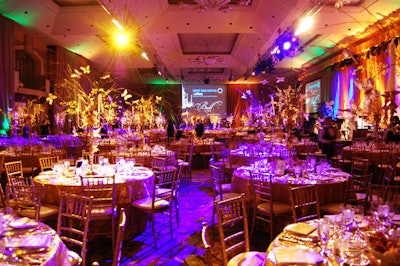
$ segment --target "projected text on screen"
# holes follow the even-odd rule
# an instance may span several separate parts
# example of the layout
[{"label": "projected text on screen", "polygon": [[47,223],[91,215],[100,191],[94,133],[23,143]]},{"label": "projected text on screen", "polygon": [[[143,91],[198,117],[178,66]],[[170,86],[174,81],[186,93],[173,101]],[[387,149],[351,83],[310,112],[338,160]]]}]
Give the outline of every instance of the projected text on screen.
[{"label": "projected text on screen", "polygon": [[320,103],[321,83],[321,81],[322,80],[318,79],[307,83],[305,87],[306,97],[306,113],[316,113],[318,108],[318,103]]},{"label": "projected text on screen", "polygon": [[212,115],[225,116],[226,112],[226,85],[182,85],[182,112],[187,112],[193,115],[209,116]]}]

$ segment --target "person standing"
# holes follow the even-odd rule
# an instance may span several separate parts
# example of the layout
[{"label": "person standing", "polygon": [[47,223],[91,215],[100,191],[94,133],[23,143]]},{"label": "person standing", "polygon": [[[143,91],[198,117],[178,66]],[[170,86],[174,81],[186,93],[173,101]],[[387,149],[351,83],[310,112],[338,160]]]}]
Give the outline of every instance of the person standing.
[{"label": "person standing", "polygon": [[168,145],[169,145],[171,138],[173,141],[176,132],[176,128],[174,124],[170,118],[168,121],[167,127],[167,131]]},{"label": "person standing", "polygon": [[332,118],[333,117],[326,117],[323,125],[322,129],[319,130],[318,136],[318,140],[321,146],[322,152],[324,154],[326,154],[327,159],[330,160],[335,153],[335,144],[336,140],[340,137],[339,132],[337,128],[334,124]]},{"label": "person standing", "polygon": [[204,132],[205,128],[204,130],[204,125],[200,119],[198,119],[196,125],[195,129],[196,135],[197,138],[201,138],[203,136]]}]

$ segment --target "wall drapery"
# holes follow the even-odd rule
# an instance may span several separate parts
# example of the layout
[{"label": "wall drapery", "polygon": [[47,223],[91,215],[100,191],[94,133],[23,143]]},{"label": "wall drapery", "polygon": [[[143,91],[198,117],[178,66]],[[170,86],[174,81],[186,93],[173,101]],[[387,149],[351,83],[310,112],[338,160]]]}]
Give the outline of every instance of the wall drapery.
[{"label": "wall drapery", "polygon": [[9,127],[7,118],[6,117],[9,107],[13,105],[14,97],[14,72],[15,68],[14,33],[14,29],[13,22],[6,18],[0,15],[0,52],[2,56],[0,58],[0,107],[3,112],[0,118],[0,124],[1,134],[5,134]]}]

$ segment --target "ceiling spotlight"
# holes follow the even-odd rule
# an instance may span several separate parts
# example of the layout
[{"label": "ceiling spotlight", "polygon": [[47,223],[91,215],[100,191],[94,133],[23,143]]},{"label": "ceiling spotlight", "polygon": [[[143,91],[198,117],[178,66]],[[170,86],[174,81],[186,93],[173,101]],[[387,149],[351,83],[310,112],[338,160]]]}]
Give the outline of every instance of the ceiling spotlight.
[{"label": "ceiling spotlight", "polygon": [[285,41],[283,44],[283,50],[289,50],[290,49],[292,44],[291,41]]}]

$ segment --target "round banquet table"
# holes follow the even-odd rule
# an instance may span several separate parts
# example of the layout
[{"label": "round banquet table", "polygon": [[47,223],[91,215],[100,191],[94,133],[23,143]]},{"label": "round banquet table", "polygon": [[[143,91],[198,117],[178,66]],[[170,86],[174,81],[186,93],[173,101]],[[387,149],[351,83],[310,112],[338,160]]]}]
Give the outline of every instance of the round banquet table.
[{"label": "round banquet table", "polygon": [[[125,239],[128,239],[145,230],[147,219],[147,214],[134,210],[131,206],[131,202],[151,195],[154,181],[154,172],[148,168],[144,167],[134,167],[130,174],[121,173],[117,173],[115,178],[116,186],[117,204],[119,208],[125,208],[127,216],[127,226],[125,232]],[[74,171],[70,169],[70,174],[64,175],[57,177],[53,171],[42,172],[34,178],[34,183],[44,185],[44,193],[42,201],[44,203],[60,205],[60,196],[62,192],[74,194],[82,194],[80,178],[73,175]],[[109,224],[105,224],[105,227],[109,227]]]},{"label": "round banquet table", "polygon": [[[266,255],[267,259],[264,266],[285,265],[333,265],[331,266],[347,265],[341,257],[339,249],[343,246],[335,243],[343,243],[344,240],[341,237],[343,233],[331,237],[330,249],[338,249],[331,252],[335,253],[324,260],[324,259],[320,254],[320,245],[317,230],[319,219],[315,219],[309,221],[291,224],[289,225],[271,242],[266,251]],[[369,244],[366,241],[366,247],[362,249],[363,256],[369,260],[369,266],[390,265],[382,262],[370,252]],[[363,223],[365,227],[360,228],[361,231],[370,230],[373,224],[373,218],[369,216],[365,216],[363,219]],[[316,229],[310,229],[308,234],[303,234],[298,232],[299,227],[305,229],[304,224],[308,224]],[[335,215],[329,215],[326,219],[330,220],[331,226],[331,231],[335,220]]]},{"label": "round banquet table", "polygon": [[[271,186],[273,200],[290,204],[290,200],[289,187],[298,186],[311,184],[315,184],[317,188],[320,204],[342,201],[344,196],[348,174],[338,169],[331,169],[333,170],[328,172],[327,176],[322,176],[313,180],[302,178],[297,179],[290,177],[283,176],[281,177],[274,177]],[[231,180],[233,192],[241,193],[245,193],[248,198],[251,198],[250,174],[249,171],[255,170],[250,166],[242,166],[234,171],[232,175],[232,180]]]},{"label": "round banquet table", "polygon": [[[21,218],[13,217],[8,217],[4,216],[4,225],[7,225],[7,231],[3,231],[0,241],[0,265],[41,265],[45,266],[64,265],[69,265],[68,256],[68,249],[57,234],[56,231],[46,224],[40,223],[26,217]],[[11,246],[14,254],[17,255],[19,261],[12,261],[8,258],[11,254],[7,255],[10,251]]]},{"label": "round banquet table", "polygon": [[145,167],[151,167],[152,161],[151,163],[152,157],[161,157],[166,158],[166,161],[167,165],[175,165],[177,162],[177,160],[174,152],[170,150],[161,150],[152,149],[154,150],[136,151],[125,151],[127,152],[112,151],[111,154],[113,158],[122,157],[138,157],[143,158],[143,162]]}]

